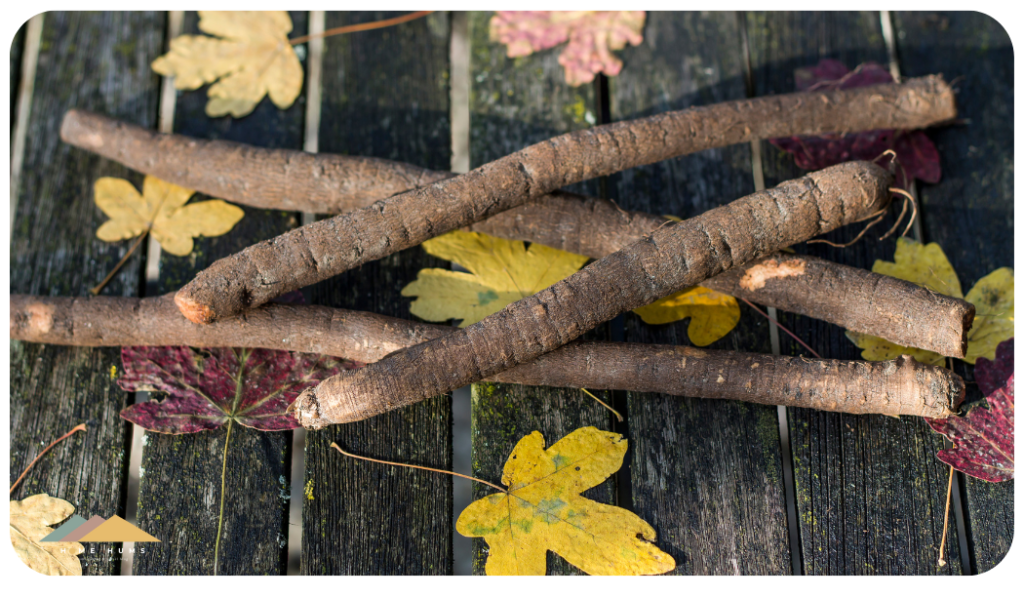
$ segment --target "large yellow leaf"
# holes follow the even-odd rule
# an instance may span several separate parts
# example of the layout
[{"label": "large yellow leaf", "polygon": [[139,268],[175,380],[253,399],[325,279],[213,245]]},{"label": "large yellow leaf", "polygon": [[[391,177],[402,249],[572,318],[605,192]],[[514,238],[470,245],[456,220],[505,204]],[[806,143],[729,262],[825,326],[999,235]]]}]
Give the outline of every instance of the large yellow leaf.
[{"label": "large yellow leaf", "polygon": [[96,234],[99,239],[110,242],[133,238],[149,230],[165,251],[175,255],[184,256],[192,252],[194,236],[219,236],[229,231],[245,215],[242,209],[218,199],[185,205],[194,192],[147,175],[141,196],[128,181],[110,177],[99,178],[94,185],[94,199],[97,206],[111,219],[101,225]]},{"label": "large yellow leaf", "polygon": [[644,575],[665,573],[675,567],[675,560],[654,545],[655,533],[652,527],[636,515],[622,508],[595,502],[580,496],[582,492],[601,483],[621,467],[628,443],[618,434],[587,427],[576,430],[545,450],[543,436],[536,431],[520,440],[505,465],[502,481],[508,488],[507,493],[496,493],[474,502],[463,511],[457,522],[457,531],[466,536],[484,538],[489,547],[486,569],[487,575],[544,575],[546,571],[546,551],[551,550],[575,566],[592,575]]},{"label": "large yellow leaf", "polygon": [[415,280],[402,289],[401,295],[418,297],[410,306],[411,313],[428,321],[462,319],[461,327],[472,324],[516,301],[532,295],[578,271],[589,258],[532,243],[528,250],[523,242],[501,239],[478,233],[454,231],[424,242],[423,247],[430,254],[456,263],[469,270],[470,274],[433,268],[421,270]]},{"label": "large yellow leaf", "polygon": [[647,324],[663,324],[681,320],[687,317],[691,318],[687,331],[691,342],[697,346],[706,346],[725,336],[737,325],[740,315],[738,303],[735,298],[704,287],[697,286],[685,289],[651,304],[634,310]]},{"label": "large yellow leaf", "polygon": [[[939,245],[935,243],[924,245],[902,236],[898,241],[893,263],[877,259],[871,271],[909,281],[945,295],[962,298],[976,305],[977,315],[968,336],[968,348],[964,361],[973,364],[979,356],[994,360],[996,345],[1013,336],[1013,271],[1009,268],[1001,268],[984,277],[964,296],[956,273]],[[864,359],[874,361],[893,359],[903,354],[912,355],[917,361],[933,365],[943,363],[944,357],[934,352],[900,346],[880,338],[847,330],[846,335],[860,348]]]},{"label": "large yellow leaf", "polygon": [[37,494],[20,501],[10,501],[10,530],[11,540],[16,553],[21,560],[34,571],[48,575],[71,576],[82,576],[81,564],[77,556],[85,551],[83,545],[77,542],[40,542],[54,530],[49,527],[69,517],[76,510],[69,502],[43,494]]},{"label": "large yellow leaf", "polygon": [[996,346],[1000,343],[1014,336],[1014,287],[1013,270],[1005,267],[996,270],[979,280],[968,293],[965,299],[976,306],[976,317],[968,336],[969,346],[964,360],[973,364],[979,356],[995,361]]},{"label": "large yellow leaf", "polygon": [[285,11],[200,11],[199,29],[218,37],[185,35],[172,39],[168,53],[156,59],[151,66],[158,73],[175,77],[175,87],[179,89],[195,89],[207,83],[217,82],[209,88],[206,112],[211,118],[230,114],[237,118],[250,113],[266,94],[281,110],[290,107],[301,91],[303,78],[302,67],[286,35],[293,29],[290,18]]}]

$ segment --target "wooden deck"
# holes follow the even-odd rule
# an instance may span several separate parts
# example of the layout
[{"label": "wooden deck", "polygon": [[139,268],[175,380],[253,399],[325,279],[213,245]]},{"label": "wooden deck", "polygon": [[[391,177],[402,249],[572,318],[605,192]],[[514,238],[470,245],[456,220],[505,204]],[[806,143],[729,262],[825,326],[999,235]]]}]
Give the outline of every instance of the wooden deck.
[{"label": "wooden deck", "polygon": [[[309,131],[318,132],[318,151],[389,158],[439,170],[479,165],[561,132],[690,106],[794,90],[793,69],[826,59],[890,64],[906,77],[940,72],[957,83],[961,124],[929,133],[942,156],[943,182],[920,186],[920,241],[941,243],[965,289],[995,268],[1013,265],[1013,53],[1002,26],[980,13],[649,13],[642,46],[624,49],[622,75],[577,88],[567,86],[555,51],[511,60],[487,36],[488,13],[438,13],[397,27],[325,39],[322,56],[303,54],[304,68],[322,67],[319,93],[305,92],[288,111],[265,100],[243,120],[207,118],[205,89],[161,95],[162,80],[148,65],[166,49],[171,17],[160,12],[72,13],[46,12],[36,52],[24,26],[11,47],[12,107],[16,104],[26,58],[37,61],[24,148],[11,235],[11,293],[84,296],[127,251],[127,244],[103,244],[93,234],[104,218],[92,201],[92,185],[99,176],[118,176],[141,186],[143,175],[60,142],[58,128],[67,108],[83,108],[156,129],[162,112],[173,117],[173,132],[281,148],[310,149]],[[934,455],[944,442],[921,419],[846,415],[642,393],[603,393],[627,418],[622,424],[577,390],[476,383],[472,389],[472,476],[496,480],[515,441],[536,429],[550,442],[585,424],[627,433],[631,447],[623,471],[586,496],[631,509],[655,527],[659,545],[679,563],[673,574],[884,575],[969,575],[998,565],[1012,542],[1014,483],[989,484],[957,474],[944,567],[937,566],[948,470]],[[230,439],[218,574],[286,574],[292,527],[301,525],[301,574],[453,574],[453,485],[446,475],[346,460],[327,448],[333,442],[370,457],[450,469],[453,462],[453,400],[445,395],[374,419],[306,434],[304,454],[293,454],[293,434],[237,430]],[[46,444],[81,421],[89,427],[44,457],[11,499],[43,492],[71,501],[82,515],[126,516],[163,542],[133,559],[132,574],[212,574],[218,530],[224,431],[174,437],[148,433],[134,443],[142,469],[130,472],[134,430],[117,413],[138,398],[119,389],[110,371],[121,372],[119,350],[47,346],[11,341],[11,481]],[[574,190],[615,199],[623,208],[688,217],[800,174],[789,156],[765,142],[709,151],[575,185]],[[159,276],[147,278],[145,252],[133,256],[103,294],[139,297],[174,290],[215,260],[301,224],[302,214],[247,209],[245,218],[226,236],[198,240],[190,257],[159,256]],[[413,318],[399,290],[423,267],[447,265],[416,247],[305,290],[309,302]],[[744,305],[740,325],[712,348],[801,355],[802,348]],[[777,318],[827,358],[858,359],[860,353],[837,326],[781,312]],[[628,314],[590,333],[589,338],[688,344],[685,323],[650,327]],[[863,268],[894,255],[891,239],[838,249],[813,244],[797,250]],[[123,564],[102,545],[84,561],[86,574],[120,574]],[[395,16],[384,12],[327,12],[325,28]],[[309,32],[311,13],[291,12],[295,37]],[[549,573],[576,575],[579,571],[549,552]],[[474,540],[473,571],[482,575],[485,544]],[[185,13],[182,33],[198,33],[196,14]],[[129,479],[139,476],[137,502],[129,503]],[[974,368],[957,362],[956,370],[970,382]],[[469,80],[468,99],[449,84]],[[451,126],[469,111],[469,129]],[[288,508],[301,500],[301,522]],[[451,53],[469,42],[468,56]],[[474,499],[490,492],[477,485]]]}]

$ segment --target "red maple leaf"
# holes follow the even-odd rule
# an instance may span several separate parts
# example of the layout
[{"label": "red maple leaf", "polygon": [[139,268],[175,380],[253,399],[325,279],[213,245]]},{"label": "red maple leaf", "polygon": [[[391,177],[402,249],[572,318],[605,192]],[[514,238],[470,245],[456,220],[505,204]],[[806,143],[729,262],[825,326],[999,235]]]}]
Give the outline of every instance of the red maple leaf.
[{"label": "red maple leaf", "polygon": [[180,347],[122,347],[122,360],[125,373],[117,382],[126,391],[160,391],[170,395],[166,400],[136,404],[123,409],[120,416],[153,432],[180,434],[217,429],[229,421],[264,431],[277,431],[297,428],[300,424],[286,410],[302,390],[346,369],[361,367],[359,363],[322,355],[263,349],[237,348],[195,349]]},{"label": "red maple leaf", "polygon": [[956,446],[952,449],[943,449],[937,454],[940,460],[967,474],[989,482],[1007,481],[1014,478],[1014,445],[1013,338],[998,344],[995,362],[981,357],[976,362],[975,377],[980,389],[986,396],[988,409],[980,406],[973,409],[964,417],[951,417],[945,420],[926,419],[933,429],[951,440]]},{"label": "red maple leaf", "polygon": [[[793,155],[797,166],[807,170],[818,170],[843,162],[854,160],[874,160],[887,150],[895,151],[902,169],[897,169],[897,186],[905,189],[913,178],[929,183],[936,183],[942,178],[938,150],[923,131],[889,130],[874,130],[859,133],[843,134],[834,133],[811,137],[793,137],[770,139],[772,144]],[[888,70],[874,62],[863,63],[852,72],[840,61],[824,59],[817,66],[795,70],[795,79],[798,90],[806,91],[845,89],[893,82]]]}]

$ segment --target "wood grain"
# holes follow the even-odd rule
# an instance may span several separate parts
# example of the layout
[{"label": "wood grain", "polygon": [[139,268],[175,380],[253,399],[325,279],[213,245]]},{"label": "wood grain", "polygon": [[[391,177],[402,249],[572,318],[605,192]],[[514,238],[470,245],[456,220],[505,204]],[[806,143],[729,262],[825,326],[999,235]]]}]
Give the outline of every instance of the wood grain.
[{"label": "wood grain", "polygon": [[[123,12],[110,13],[48,12],[44,24],[15,220],[11,240],[11,292],[80,296],[101,280],[128,249],[128,243],[107,244],[95,238],[95,229],[107,218],[93,205],[93,181],[102,176],[126,177],[136,184],[142,180],[119,165],[60,143],[58,132],[62,113],[71,107],[83,107],[152,126],[157,112],[158,82],[147,66],[162,50],[163,19],[159,13]],[[43,447],[82,422],[88,429],[63,442],[41,459],[10,498],[20,499],[40,492],[70,501],[82,517],[124,515],[130,428],[118,415],[129,395],[118,388],[115,379],[120,370],[119,350],[50,346],[11,341],[10,468],[12,483]],[[85,574],[117,574],[120,570],[119,544],[97,543],[80,557]],[[104,291],[104,295],[137,296],[140,286],[140,257],[135,255]]]},{"label": "wood grain", "polygon": [[[777,414],[773,407],[653,394],[629,393],[630,440],[633,444],[632,493],[635,510],[659,532],[658,545],[677,560],[676,575],[789,574],[790,562]],[[667,13],[649,12],[643,45],[622,51],[624,66],[621,75],[609,79],[612,120],[621,120],[745,97],[742,43],[735,13]],[[624,208],[689,218],[754,192],[749,144],[707,151],[610,176],[612,197]],[[731,333],[708,347],[771,354],[767,320],[741,303],[740,323]],[[626,314],[625,341],[690,345],[687,330],[689,319],[666,325],[647,325],[633,313]]]},{"label": "wood grain", "polygon": [[[906,77],[927,71],[943,71],[950,80],[961,77],[957,99],[960,115],[966,124],[938,130],[930,135],[939,150],[943,177],[939,184],[920,186],[925,242],[939,242],[957,273],[965,294],[980,278],[1000,267],[1013,267],[1013,73],[1014,55],[1008,35],[999,23],[979,12],[921,12],[895,14],[895,20],[901,68]],[[974,573],[984,573],[1000,563],[1013,541],[1014,519],[1014,481],[995,484],[958,474],[965,493],[971,564]],[[973,380],[973,367],[957,361],[954,369],[968,380]],[[968,400],[981,399],[976,385],[968,384]]]},{"label": "wood grain", "polygon": [[[516,59],[506,58],[504,46],[488,40],[488,24],[491,13],[474,12],[470,14],[471,59],[470,120],[470,167],[475,167],[561,133],[585,128],[597,123],[598,112],[593,85],[574,88],[565,83],[563,69],[557,62],[559,48]],[[615,430],[611,413],[578,390],[481,383],[472,385],[472,459],[474,476],[499,484],[506,459],[519,439],[535,431],[541,431],[548,447],[579,427],[594,426],[603,430]],[[577,575],[583,573],[550,551],[547,555],[547,574],[552,575]],[[587,498],[604,503],[615,503],[615,482],[611,480],[584,493]],[[486,542],[474,538],[474,573],[482,576],[486,557]],[[574,185],[568,190],[591,195],[598,195],[598,181]],[[583,337],[601,341],[609,339],[608,326],[603,326]],[[474,482],[473,500],[493,493],[493,489]],[[610,393],[594,392],[608,403]]]},{"label": "wood grain", "polygon": [[[941,536],[948,470],[932,456],[943,444],[923,420],[822,413],[804,409],[788,409],[803,567],[805,575],[960,574],[956,525],[950,522],[945,569],[936,564]],[[795,91],[793,72],[796,68],[815,65],[823,58],[839,59],[851,69],[866,61],[888,64],[878,13],[753,13],[748,15],[748,35],[756,96]],[[837,326],[791,314],[780,314],[780,321],[825,358],[858,359],[861,353]],[[843,250],[819,244],[794,246],[794,250],[849,265],[870,269],[875,259],[891,260],[895,249],[895,238],[878,242],[879,233],[871,232],[860,242]],[[766,186],[771,186],[804,173],[793,165],[793,158],[766,142],[761,145]],[[824,237],[837,242],[851,240],[859,228],[854,224]],[[782,354],[800,354],[805,351],[787,336],[780,333]],[[883,233],[893,223],[892,212],[878,227]]]},{"label": "wood grain", "polygon": [[[448,396],[432,398],[415,406],[358,423],[330,427],[307,434],[302,570],[303,574],[451,575],[452,499],[450,476],[350,459],[328,447],[335,441],[347,451],[368,457],[451,470],[451,402]],[[322,117],[319,136],[321,151],[394,159],[437,170],[447,170],[450,157],[447,80],[449,15],[440,13],[395,27],[326,39],[324,48]],[[409,299],[400,296],[400,289],[414,279],[418,269],[445,265],[416,247],[394,254],[311,287],[311,303],[409,318]],[[385,19],[404,13],[392,12],[327,12],[325,28]]]},{"label": "wood grain", "polygon": [[[285,574],[291,449],[291,432],[262,432],[234,425],[226,448],[227,427],[208,433],[175,436],[145,433],[138,510],[138,526],[162,540],[148,555],[135,557],[133,574],[213,575],[221,499],[225,504],[216,574],[261,574],[280,575]],[[206,87],[178,94],[173,132],[201,138],[227,139],[265,147],[302,148],[303,95],[288,110],[280,110],[266,97],[250,115],[237,119],[227,117],[212,119],[205,115]],[[181,257],[161,252],[159,294],[176,290],[202,268],[253,243],[282,233],[298,224],[297,214],[245,208],[245,217],[228,233],[220,237],[196,239],[192,255]],[[307,12],[292,11],[293,36],[305,34]],[[186,12],[183,33],[199,34],[197,13]],[[225,491],[221,497],[221,471],[226,449],[227,455]],[[191,201],[209,199],[199,193]]]}]

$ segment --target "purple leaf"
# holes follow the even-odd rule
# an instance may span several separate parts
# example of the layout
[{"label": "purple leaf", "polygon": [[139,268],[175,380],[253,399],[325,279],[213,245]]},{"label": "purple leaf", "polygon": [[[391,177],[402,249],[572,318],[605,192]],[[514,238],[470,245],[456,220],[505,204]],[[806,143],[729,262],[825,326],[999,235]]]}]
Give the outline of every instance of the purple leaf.
[{"label": "purple leaf", "polygon": [[[818,170],[847,161],[858,160],[875,160],[887,150],[896,151],[901,168],[897,168],[896,186],[906,189],[913,178],[929,183],[936,183],[942,178],[938,151],[923,131],[875,130],[849,134],[834,133],[811,137],[794,137],[771,139],[772,144],[793,155],[796,165],[805,170]],[[801,91],[813,91],[854,88],[893,82],[891,75],[883,66],[871,62],[865,63],[851,71],[839,61],[825,58],[817,66],[795,69],[796,88]]]},{"label": "purple leaf", "polygon": [[345,369],[359,367],[358,363],[327,356],[262,349],[225,348],[193,349],[186,347],[122,347],[122,360],[125,373],[117,382],[126,391],[155,391],[167,393],[168,399],[130,406],[121,412],[122,417],[151,431],[172,434],[182,434],[215,429],[232,419],[242,425],[265,431],[289,430],[298,427],[297,421],[286,410],[302,390]]},{"label": "purple leaf", "polygon": [[988,408],[978,407],[973,409],[964,417],[951,417],[945,420],[926,419],[934,430],[944,435],[956,445],[954,449],[943,449],[937,454],[940,460],[967,474],[989,482],[1007,481],[1014,478],[1014,443],[1013,338],[998,344],[995,362],[979,356],[976,363],[975,376],[979,387],[986,396]]}]

